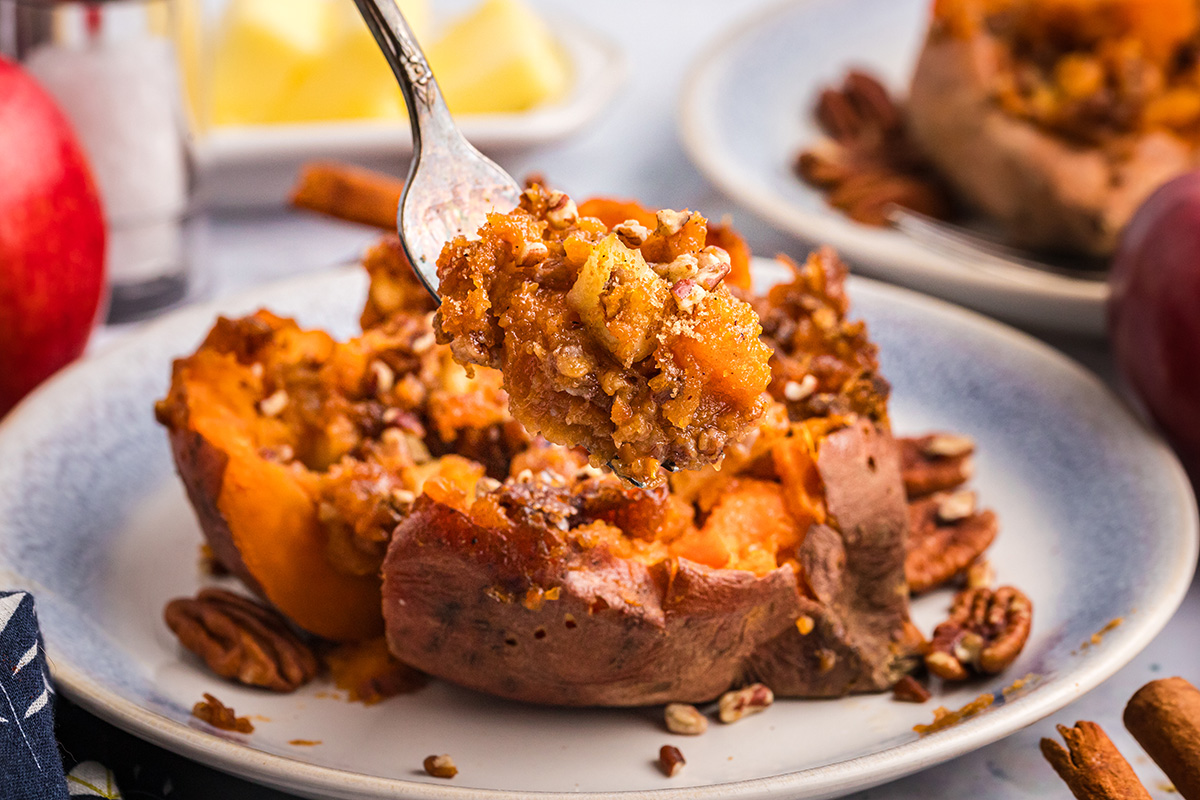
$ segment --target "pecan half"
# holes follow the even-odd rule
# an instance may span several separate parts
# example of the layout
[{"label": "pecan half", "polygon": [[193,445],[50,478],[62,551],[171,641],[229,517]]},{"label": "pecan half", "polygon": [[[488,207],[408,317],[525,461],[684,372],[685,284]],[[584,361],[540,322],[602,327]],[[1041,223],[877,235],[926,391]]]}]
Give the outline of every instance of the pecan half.
[{"label": "pecan half", "polygon": [[926,665],[931,672],[948,681],[963,681],[971,674],[994,674],[1003,670],[1016,659],[1028,639],[1032,617],[1032,603],[1021,591],[1009,586],[993,590],[985,588],[967,589],[957,594],[948,620],[938,625],[934,632],[929,651],[925,658]]},{"label": "pecan half", "polygon": [[859,118],[866,121],[872,128],[879,131],[886,136],[894,135],[902,129],[904,120],[901,109],[893,99],[885,86],[872,76],[860,71],[850,70],[844,80],[842,92],[853,107],[857,110]]},{"label": "pecan half", "polygon": [[[996,514],[989,510],[978,512],[973,509],[975,494],[968,492],[938,493],[909,502],[909,530],[905,563],[905,574],[911,592],[916,594],[938,587],[966,571],[992,543],[999,529]],[[969,507],[963,498],[970,500]]]},{"label": "pecan half", "polygon": [[818,123],[826,134],[837,142],[851,142],[869,138],[880,139],[896,135],[903,126],[903,115],[885,87],[871,75],[857,71],[850,71],[846,76],[840,89],[828,88],[822,91],[818,98],[815,114]]},{"label": "pecan half", "polygon": [[903,111],[881,83],[866,73],[851,71],[840,86],[824,89],[817,99],[815,114],[818,125],[829,138],[817,142],[799,154],[792,168],[804,181],[827,193],[828,203],[861,223],[879,226],[887,225],[892,207],[901,206],[936,218],[949,219],[954,215],[954,201],[946,184],[919,151],[908,135]]},{"label": "pecan half", "polygon": [[941,491],[955,489],[973,476],[973,465],[974,443],[968,437],[947,433],[933,433],[918,437],[902,437],[897,440],[900,450],[902,475],[906,491],[910,499]]},{"label": "pecan half", "polygon": [[195,653],[219,676],[246,684],[283,692],[293,691],[313,678],[317,672],[317,661],[311,649],[290,630],[280,614],[245,597],[221,589],[202,589],[196,598],[178,598],[169,602],[164,610],[165,621],[184,647]]},{"label": "pecan half", "polygon": [[851,141],[859,135],[864,123],[858,110],[844,91],[827,87],[819,95],[815,110],[815,117],[822,130],[835,141],[844,142]]},{"label": "pecan half", "polygon": [[855,170],[830,191],[827,198],[830,205],[844,212],[852,219],[864,224],[883,227],[888,224],[893,206],[905,207],[929,217],[943,218],[948,215],[945,203],[937,187],[926,180],[902,173],[889,165]]}]

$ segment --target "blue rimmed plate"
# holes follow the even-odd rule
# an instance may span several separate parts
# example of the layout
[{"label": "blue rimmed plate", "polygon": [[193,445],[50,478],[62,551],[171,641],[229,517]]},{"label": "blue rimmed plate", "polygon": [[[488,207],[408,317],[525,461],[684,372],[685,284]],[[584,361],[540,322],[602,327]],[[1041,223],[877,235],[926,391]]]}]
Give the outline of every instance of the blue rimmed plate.
[{"label": "blue rimmed plate", "polygon": [[681,98],[679,121],[683,143],[692,161],[718,188],[777,228],[812,244],[829,244],[872,275],[942,297],[1027,326],[1101,336],[1108,288],[1105,282],[1033,271],[1002,259],[974,259],[929,248],[898,231],[859,224],[828,206],[821,192],[808,187],[791,169],[799,151],[822,138],[811,113],[820,90],[839,82],[849,68],[864,68],[881,78],[897,95],[904,96],[928,24],[929,0],[789,0],[751,18],[713,43],[693,67]]},{"label": "blue rimmed plate", "polygon": [[[954,709],[988,691],[1000,698],[988,711],[946,730],[919,738],[912,726],[931,719],[931,705],[898,704],[885,695],[826,701],[779,701],[767,712],[682,742],[689,766],[668,780],[653,765],[659,747],[668,740],[654,711],[549,709],[506,702],[441,684],[367,708],[346,702],[320,684],[283,697],[217,681],[180,649],[161,621],[161,608],[171,597],[191,595],[203,580],[197,567],[198,528],[174,472],[163,431],[153,422],[152,403],[166,391],[171,358],[193,350],[218,313],[238,314],[264,306],[343,336],[352,334],[366,283],[356,271],[344,270],[257,289],[236,299],[175,312],[51,380],[0,424],[0,586],[31,589],[37,598],[53,672],[62,691],[99,716],[176,752],[250,779],[312,797],[517,798],[545,791],[547,797],[742,798],[821,798],[875,785],[978,748],[1064,707],[1111,675],[1150,641],[1179,605],[1197,557],[1196,506],[1185,477],[1169,451],[1091,374],[1031,338],[954,306],[860,278],[850,282],[855,311],[868,320],[894,388],[894,425],[900,432],[939,427],[968,433],[979,442],[976,485],[984,504],[999,511],[1002,532],[989,554],[1000,579],[1024,588],[1035,604],[1034,634],[1019,660],[1003,675],[939,695],[935,701]],[[188,711],[206,690],[256,720],[252,736],[217,737],[197,726]],[[461,770],[453,782],[431,780],[420,768],[426,754],[450,752]],[[945,613],[950,594],[941,591],[914,603],[916,622],[927,631]],[[1118,616],[1126,620],[1095,646],[1080,645]],[[783,273],[776,264],[758,263],[759,282],[777,281]],[[1001,690],[1028,673],[1038,677],[1006,698]]]}]

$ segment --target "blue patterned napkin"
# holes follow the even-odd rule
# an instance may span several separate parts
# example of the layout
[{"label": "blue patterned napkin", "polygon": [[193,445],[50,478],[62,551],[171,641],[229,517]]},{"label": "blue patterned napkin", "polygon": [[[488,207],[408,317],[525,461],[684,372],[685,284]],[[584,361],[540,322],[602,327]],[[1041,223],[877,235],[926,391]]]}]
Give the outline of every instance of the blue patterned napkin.
[{"label": "blue patterned napkin", "polygon": [[53,709],[53,690],[49,679],[32,596],[25,592],[0,592],[0,796],[7,800],[64,800],[89,797],[120,798],[110,772],[97,762],[82,762],[66,777],[54,732]]}]

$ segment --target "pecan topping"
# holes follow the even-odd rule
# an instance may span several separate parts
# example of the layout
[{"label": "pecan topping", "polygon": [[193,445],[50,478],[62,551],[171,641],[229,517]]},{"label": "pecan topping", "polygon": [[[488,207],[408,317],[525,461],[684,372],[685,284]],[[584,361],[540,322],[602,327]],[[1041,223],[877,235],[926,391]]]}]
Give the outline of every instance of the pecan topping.
[{"label": "pecan topping", "polygon": [[664,712],[665,723],[668,730],[673,733],[684,735],[699,735],[704,733],[708,726],[708,720],[695,706],[684,703],[671,703],[666,706]]},{"label": "pecan topping", "polygon": [[288,393],[284,389],[279,389],[259,402],[258,407],[261,414],[268,417],[277,417],[284,411],[290,402]]},{"label": "pecan topping", "polygon": [[575,202],[564,193],[557,191],[552,191],[548,197],[548,206],[545,216],[549,224],[556,229],[564,229],[577,221],[578,217],[578,212]]},{"label": "pecan topping", "polygon": [[774,697],[772,690],[768,687],[761,683],[754,683],[740,689],[724,693],[719,700],[719,719],[724,723],[732,723],[752,714],[758,713],[764,710],[773,703]]},{"label": "pecan topping", "polygon": [[889,224],[891,211],[897,205],[931,217],[946,217],[937,186],[925,180],[900,173],[886,166],[853,165],[849,174],[827,194],[828,204],[842,211],[853,220],[870,226],[883,227]]},{"label": "pecan topping", "polygon": [[204,700],[196,703],[192,711],[193,716],[221,730],[247,734],[253,732],[254,728],[249,719],[245,717],[237,717],[233,708],[225,706],[221,701],[211,694],[204,693]]},{"label": "pecan topping", "polygon": [[990,563],[986,558],[979,557],[968,567],[965,574],[966,580],[966,588],[990,588],[995,580],[995,574],[994,569]]},{"label": "pecan topping", "polygon": [[904,675],[893,687],[893,699],[902,702],[923,703],[931,698],[931,693],[924,685],[911,675]]},{"label": "pecan topping", "polygon": [[872,225],[887,225],[892,206],[899,205],[937,218],[949,218],[953,211],[953,200],[945,184],[909,139],[902,110],[893,100],[884,86],[870,76],[860,72],[849,72],[841,87],[825,89],[818,99],[815,114],[818,123],[828,137],[800,153],[794,165],[795,172],[809,184],[826,192],[829,203],[857,221]]},{"label": "pecan topping", "polygon": [[974,512],[974,494],[967,491],[951,494],[939,493],[911,501],[909,505],[909,529],[905,570],[910,589],[914,594],[927,591],[949,581],[967,570],[991,544],[998,530],[997,516],[990,510]]},{"label": "pecan topping", "polygon": [[244,597],[220,589],[203,589],[195,599],[178,598],[169,602],[164,611],[165,621],[184,646],[202,658],[211,670],[221,677],[281,692],[290,692],[312,679],[317,674],[317,661],[309,647],[289,629],[283,617],[276,612]]},{"label": "pecan topping", "polygon": [[681,751],[677,748],[671,745],[665,745],[660,748],[659,759],[659,766],[667,777],[675,777],[686,763],[686,761]]},{"label": "pecan topping", "polygon": [[936,627],[925,662],[930,671],[947,681],[963,681],[971,674],[994,674],[1000,672],[1014,661],[1022,650],[1029,635],[1032,616],[1032,604],[1024,594],[1015,588],[1006,586],[994,591],[986,588],[968,589],[957,594],[948,619]]},{"label": "pecan topping", "polygon": [[897,438],[900,450],[902,475],[906,491],[910,498],[920,497],[938,491],[946,491],[954,489],[966,482],[973,475],[973,460],[974,446],[970,439],[952,434],[936,433],[919,437]]},{"label": "pecan topping", "polygon": [[430,775],[434,777],[449,779],[455,777],[458,772],[457,768],[450,756],[445,754],[439,755],[431,755],[425,758],[423,764],[425,771]]}]

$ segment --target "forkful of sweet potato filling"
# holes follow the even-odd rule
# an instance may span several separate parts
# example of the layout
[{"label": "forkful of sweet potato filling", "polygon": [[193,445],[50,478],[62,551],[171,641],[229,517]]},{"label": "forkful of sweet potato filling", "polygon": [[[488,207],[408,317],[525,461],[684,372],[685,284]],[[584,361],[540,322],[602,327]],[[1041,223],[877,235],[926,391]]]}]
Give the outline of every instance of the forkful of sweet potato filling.
[{"label": "forkful of sweet potato filling", "polygon": [[724,249],[707,244],[708,222],[694,211],[658,211],[653,226],[632,219],[610,226],[598,218],[582,215],[566,195],[535,185],[523,192],[518,208],[506,214],[491,213],[475,238],[457,237],[445,246],[437,262],[441,306],[434,321],[437,335],[460,363],[501,369],[513,416],[530,430],[558,444],[583,446],[595,465],[606,464],[635,485],[654,486],[664,482],[663,470],[694,469],[720,462],[725,448],[753,431],[766,408],[770,350],[760,341],[761,323],[750,306],[733,295],[723,281],[730,271],[730,258]]}]

